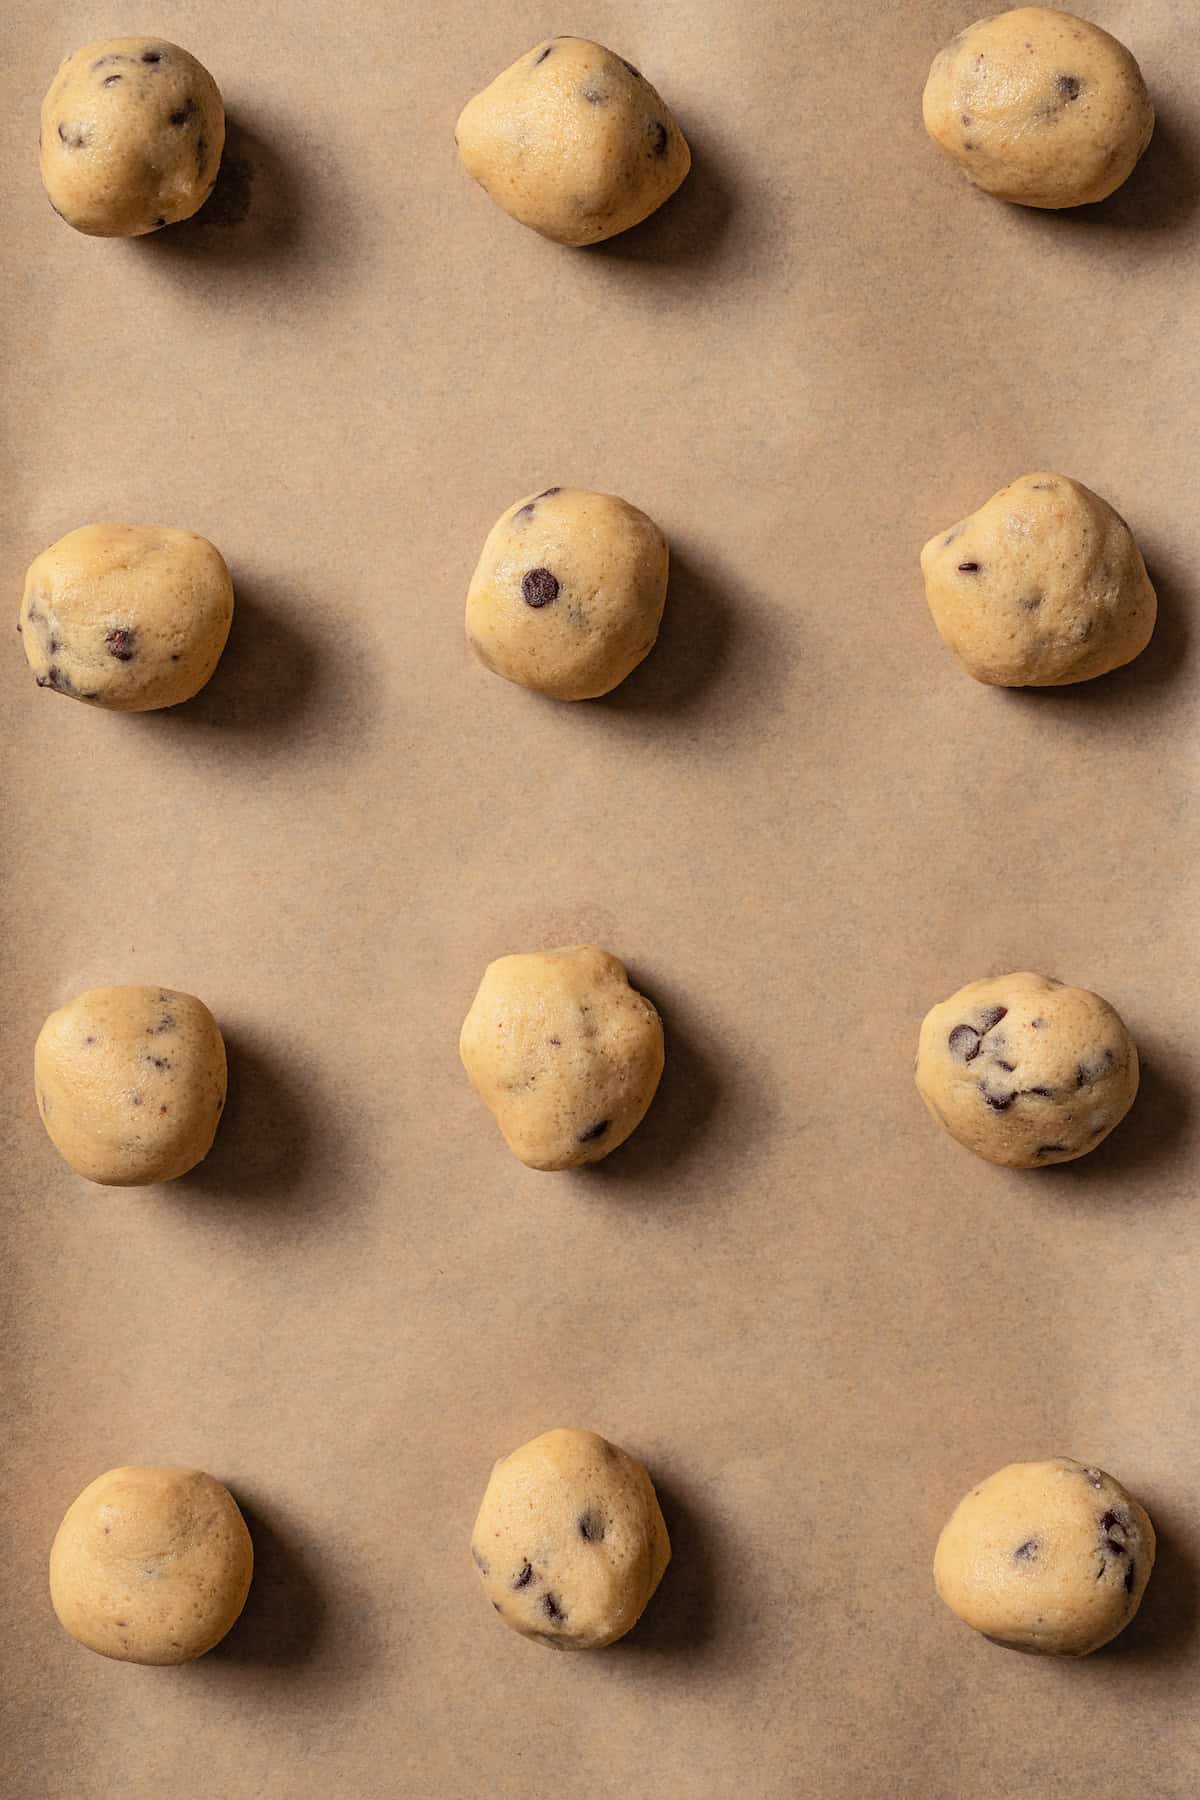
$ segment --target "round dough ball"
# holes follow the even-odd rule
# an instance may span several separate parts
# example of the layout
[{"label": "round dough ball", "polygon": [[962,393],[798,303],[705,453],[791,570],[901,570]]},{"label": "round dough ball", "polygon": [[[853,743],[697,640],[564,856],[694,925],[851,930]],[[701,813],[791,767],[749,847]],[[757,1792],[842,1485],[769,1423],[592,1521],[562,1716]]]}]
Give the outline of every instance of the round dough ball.
[{"label": "round dough ball", "polygon": [[596,1649],[609,1645],[632,1629],[656,1590],[671,1556],[668,1534],[650,1477],[640,1462],[592,1431],[556,1428],[534,1439],[495,1464],[472,1532],[472,1554],[490,1601],[512,1630],[558,1649]]},{"label": "round dough ball", "polygon": [[927,132],[977,186],[1002,199],[1037,208],[1059,209],[1103,200],[1125,181],[1150,142],[1154,126],[1154,110],[1137,62],[1122,44],[1096,25],[1052,8],[1023,7],[978,21],[956,37],[934,59],[924,92],[923,111]]},{"label": "round dough ball", "polygon": [[626,968],[615,956],[591,945],[504,956],[489,965],[461,1031],[460,1056],[472,1085],[490,1109],[510,1149],[525,1165],[538,1170],[562,1170],[602,1159],[626,1139],[644,1118],[665,1067],[662,1023],[652,1003],[629,985]]},{"label": "round dough ball", "polygon": [[1148,1515],[1114,1478],[1099,1469],[1062,1458],[1007,1465],[964,1497],[941,1533],[933,1562],[938,1595],[959,1618],[995,1642],[1039,1654],[1085,1656],[1114,1638],[1136,1614],[1154,1564],[1155,1534]]},{"label": "round dough ball", "polygon": [[1158,601],[1129,527],[1107,502],[1073,479],[1039,471],[1022,477],[992,496],[979,511],[927,542],[920,556],[928,603],[940,636],[977,681],[1000,686],[1059,686],[1091,679],[1131,662],[1146,646],[1154,629]]},{"label": "round dough ball", "polygon": [[211,1147],[226,1095],[226,1057],[221,1033],[206,1005],[191,995],[159,987],[125,986],[86,991],[48,1017],[36,1041],[34,1062],[37,1102],[47,1132],[60,1155],[80,1175],[105,1186],[140,1186],[180,1177],[204,1158]]},{"label": "round dough ball", "polygon": [[669,551],[663,534],[649,517],[620,498],[590,491],[555,487],[517,502],[499,520],[487,538],[467,595],[466,628],[470,643],[483,664],[506,679],[560,700],[593,699],[612,690],[646,657],[658,637],[668,582]]},{"label": "round dough ball", "polygon": [[79,232],[104,238],[142,235],[195,214],[215,185],[225,138],[225,119],[221,93],[209,72],[184,49],[158,38],[131,37],[99,41],[76,50],[59,68],[42,103],[40,149],[42,179],[53,209]]},{"label": "round dough ball", "polygon": [[1127,1114],[1138,1089],[1139,1065],[1135,1044],[1117,1011],[1099,995],[1033,973],[1023,972],[972,982],[926,1014],[920,1033],[915,1081],[928,1109],[958,1142],[990,1162],[1014,1168],[1033,1168],[1073,1160],[1095,1148]]},{"label": "round dough ball", "polygon": [[171,528],[97,524],[72,531],[35,558],[27,573],[18,624],[27,659],[39,686],[116,711],[145,711],[173,706],[193,697],[211,678],[226,642],[233,614],[233,589],[224,559],[212,544],[196,533]]},{"label": "round dough ball", "polygon": [[63,1628],[84,1646],[112,1659],[151,1665],[178,1665],[200,1657],[226,1635],[241,1613],[252,1580],[253,1550],[249,1533],[233,1497],[219,1481],[197,1469],[133,1466],[111,1470],[87,1486],[67,1511],[51,1549],[49,1576],[52,1605]]},{"label": "round dough ball", "polygon": [[531,49],[464,107],[455,134],[463,166],[504,211],[549,239],[573,246],[593,244],[634,226],[658,208],[680,185],[690,169],[690,150],[669,108],[639,70],[600,44],[576,37],[555,37]]}]

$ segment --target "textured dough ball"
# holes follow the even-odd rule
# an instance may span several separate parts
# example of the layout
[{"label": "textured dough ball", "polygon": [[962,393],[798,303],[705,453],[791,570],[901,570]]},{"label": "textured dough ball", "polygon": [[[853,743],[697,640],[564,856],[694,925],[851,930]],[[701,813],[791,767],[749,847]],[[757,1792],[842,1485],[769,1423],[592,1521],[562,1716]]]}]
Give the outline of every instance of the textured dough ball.
[{"label": "textured dough ball", "polygon": [[249,1533],[233,1497],[219,1481],[197,1469],[133,1466],[111,1470],[87,1486],[67,1511],[51,1549],[49,1574],[52,1605],[63,1628],[84,1646],[112,1659],[151,1665],[178,1665],[198,1658],[224,1637],[241,1613],[252,1580],[253,1550]]},{"label": "textured dough ball", "polygon": [[920,556],[928,603],[940,636],[977,681],[1000,686],[1058,686],[1095,678],[1129,662],[1146,647],[1156,622],[1157,600],[1141,555],[1127,524],[1107,502],[1081,484],[1062,475],[1040,472],[1023,476],[995,494],[980,510],[927,542]]},{"label": "textured dough ball", "polygon": [[202,1160],[212,1145],[226,1094],[226,1057],[221,1033],[208,1007],[191,995],[159,987],[125,986],[86,991],[48,1017],[36,1041],[34,1061],[37,1102],[47,1132],[60,1155],[80,1175],[105,1186],[139,1186],[177,1178]]},{"label": "textured dough ball", "polygon": [[117,237],[142,235],[195,214],[215,185],[225,138],[224,109],[220,92],[210,73],[184,49],[158,38],[130,37],[95,42],[78,49],[60,66],[42,103],[40,149],[42,180],[53,208],[71,225],[90,236]]},{"label": "textured dough ball", "polygon": [[577,247],[606,239],[644,220],[678,188],[690,170],[690,150],[671,112],[648,81],[633,66],[598,43],[574,37],[557,37],[534,47],[469,102],[459,117],[455,135],[463,165],[504,211],[549,239]]},{"label": "textured dough ball", "polygon": [[626,968],[614,955],[590,945],[501,957],[488,966],[461,1033],[460,1055],[471,1083],[492,1112],[509,1147],[524,1164],[537,1170],[561,1170],[600,1160],[621,1144],[644,1118],[665,1066],[662,1023],[652,1003],[629,985]]},{"label": "textured dough ball", "polygon": [[212,676],[227,639],[233,614],[233,590],[226,564],[214,546],[198,534],[173,528],[99,524],[73,530],[35,558],[27,573],[18,624],[27,659],[39,686],[113,710],[144,711],[174,706],[193,697]]},{"label": "textured dough ball", "polygon": [[1135,1044],[1116,1010],[1098,995],[1037,974],[1023,972],[972,982],[926,1014],[920,1033],[915,1081],[928,1109],[957,1141],[992,1163],[1029,1169],[1072,1160],[1095,1148],[1126,1115],[1138,1091],[1139,1065]]},{"label": "textured dough ball", "polygon": [[1111,1475],[1066,1457],[1007,1465],[964,1497],[941,1533],[933,1564],[939,1596],[960,1619],[998,1643],[1037,1653],[1085,1656],[1114,1638],[1136,1614],[1155,1560],[1155,1534],[1149,1516]]},{"label": "textured dough ball", "polygon": [[961,33],[935,57],[924,92],[923,111],[927,132],[977,186],[1002,199],[1033,207],[1057,209],[1103,200],[1125,181],[1151,140],[1155,112],[1136,60],[1118,41],[1096,25],[1055,9],[1024,7],[981,20]]},{"label": "textured dough ball", "polygon": [[467,638],[484,665],[506,679],[560,700],[592,699],[612,690],[641,662],[656,643],[668,584],[669,551],[663,534],[648,516],[618,497],[576,489],[552,488],[518,502],[500,518],[487,538],[469,588],[466,611]]},{"label": "textured dough ball", "polygon": [[596,1649],[610,1644],[632,1629],[656,1590],[671,1556],[668,1534],[648,1472],[635,1458],[591,1431],[556,1428],[537,1437],[495,1464],[472,1533],[472,1554],[490,1601],[512,1630],[558,1649]]}]

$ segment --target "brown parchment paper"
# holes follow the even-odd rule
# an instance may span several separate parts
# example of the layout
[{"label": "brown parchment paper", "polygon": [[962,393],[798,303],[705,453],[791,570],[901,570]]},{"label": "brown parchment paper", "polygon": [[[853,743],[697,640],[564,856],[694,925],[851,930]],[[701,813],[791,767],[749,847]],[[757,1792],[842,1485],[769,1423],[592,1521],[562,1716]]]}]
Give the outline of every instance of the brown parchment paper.
[{"label": "brown parchment paper", "polygon": [[[0,131],[5,183],[3,585],[14,620],[25,564],[60,533],[94,518],[184,524],[212,537],[232,565],[239,610],[222,668],[196,703],[163,715],[112,717],[35,689],[13,633],[0,670],[4,728],[3,1278],[4,1794],[26,1797],[591,1796],[851,1800],[1195,1795],[1200,1774],[1197,1080],[1197,191],[1200,60],[1192,0],[1091,0],[1090,14],[1135,48],[1160,109],[1156,141],[1128,188],[1102,209],[1062,217],[1012,210],[973,193],[923,136],[918,99],[930,57],[977,10],[971,0],[614,0],[556,16],[516,0],[128,3],[119,13],[9,0]],[[1135,527],[1161,594],[1157,637],[1134,667],[1079,691],[1008,693],[976,687],[938,645],[915,566],[923,539],[1031,466],[1066,470],[1106,494]],[[459,1071],[456,1034],[484,966],[497,953],[588,939],[617,951],[665,1014],[669,1067],[647,1123],[613,1159],[575,1177],[532,1174],[513,1161]],[[692,178],[652,223],[591,253],[549,245],[505,218],[457,168],[451,130],[464,99],[553,29],[607,40],[661,86],[695,146]],[[942,1611],[928,1572],[937,1530],[965,1488],[1006,1460],[1065,1452],[1109,1467],[1147,1503],[1162,1541],[1143,1613],[1115,1647],[1079,1665],[1004,1654]],[[967,978],[1026,966],[1097,988],[1126,1016],[1146,1060],[1137,1111],[1090,1159],[1031,1176],[985,1167],[930,1124],[910,1080],[919,1017]],[[547,704],[486,674],[463,644],[462,597],[485,532],[515,496],[557,482],[621,492],[661,522],[675,554],[665,629],[652,659],[606,702]],[[556,1658],[504,1631],[478,1590],[466,1539],[493,1458],[553,1424],[593,1426],[644,1457],[660,1487],[675,1558],[643,1625],[606,1654]],[[102,1469],[136,1460],[197,1463],[229,1483],[252,1524],[258,1572],[243,1622],[216,1652],[180,1672],[105,1663],[59,1632],[44,1587],[47,1551],[65,1505]],[[45,1012],[86,985],[160,980],[201,994],[229,1036],[231,1099],[214,1154],[190,1179],[141,1193],[94,1189],[60,1165],[34,1114],[29,1052]],[[138,243],[87,241],[53,218],[36,176],[37,104],[61,55],[97,34],[153,30],[189,46],[216,74],[233,122],[215,216]]]}]

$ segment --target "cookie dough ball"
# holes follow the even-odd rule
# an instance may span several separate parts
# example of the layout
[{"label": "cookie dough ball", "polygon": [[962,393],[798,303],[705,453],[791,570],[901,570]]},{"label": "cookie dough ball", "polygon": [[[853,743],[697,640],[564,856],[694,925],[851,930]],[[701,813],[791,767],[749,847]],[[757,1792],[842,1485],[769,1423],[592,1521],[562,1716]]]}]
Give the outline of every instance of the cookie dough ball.
[{"label": "cookie dough ball", "polygon": [[461,1033],[460,1054],[469,1079],[494,1116],[509,1147],[524,1164],[538,1170],[561,1170],[600,1160],[622,1143],[643,1119],[658,1086],[665,1060],[661,1019],[650,1001],[630,987],[625,966],[614,956],[592,945],[501,957],[488,966]]},{"label": "cookie dough ball", "polygon": [[1023,7],[976,22],[947,45],[934,60],[924,92],[923,109],[927,132],[975,185],[1000,198],[1032,207],[1056,210],[1102,200],[1126,180],[1149,143],[1154,127],[1154,109],[1135,58],[1115,39],[1096,25],[1055,9]]},{"label": "cookie dough ball", "polygon": [[662,617],[668,581],[669,551],[663,534],[649,517],[620,498],[584,490],[554,487],[520,501],[503,515],[488,536],[467,594],[466,627],[469,641],[483,664],[506,679],[557,699],[578,700],[598,697],[614,689],[654,647]]},{"label": "cookie dough ball", "polygon": [[645,219],[679,187],[690,169],[690,150],[671,112],[648,81],[633,66],[598,43],[574,37],[557,37],[535,46],[468,103],[457,120],[456,139],[464,166],[505,212],[549,239],[577,247],[612,237]]},{"label": "cookie dough ball", "polygon": [[638,1620],[658,1586],[671,1556],[668,1535],[651,1479],[642,1463],[592,1431],[556,1428],[534,1439],[495,1464],[472,1532],[472,1554],[488,1597],[507,1625],[519,1633],[560,1650],[604,1648],[627,1633]]},{"label": "cookie dough ball", "polygon": [[49,1137],[65,1161],[80,1175],[105,1186],[140,1186],[180,1177],[204,1158],[212,1144],[226,1095],[226,1057],[221,1033],[207,1006],[191,995],[159,987],[125,986],[86,991],[48,1017],[36,1041],[34,1061],[37,1104]]},{"label": "cookie dough ball", "polygon": [[942,1532],[933,1563],[938,1595],[959,1618],[995,1642],[1039,1654],[1085,1656],[1115,1637],[1135,1615],[1154,1565],[1156,1533],[1146,1512],[1111,1475],[1061,1456],[1047,1461],[1010,1464],[983,1482],[961,1501]]},{"label": "cookie dough ball", "polygon": [[232,1496],[220,1482],[197,1469],[133,1466],[111,1470],[87,1486],[67,1511],[51,1549],[49,1574],[52,1604],[63,1629],[86,1647],[112,1659],[151,1665],[178,1665],[200,1657],[226,1635],[241,1613],[251,1581],[254,1554],[248,1529]]},{"label": "cookie dough ball", "polygon": [[40,141],[41,175],[51,206],[81,233],[104,238],[143,235],[195,214],[215,185],[225,138],[224,108],[219,90],[210,73],[186,50],[158,38],[133,37],[98,41],[76,51],[60,66],[42,104]]},{"label": "cookie dough ball", "polygon": [[233,614],[233,591],[227,567],[216,547],[198,534],[173,528],[99,524],[73,530],[35,558],[27,573],[18,624],[27,659],[39,686],[113,710],[144,711],[174,706],[193,697],[211,678],[227,639]]},{"label": "cookie dough ball", "polygon": [[1033,973],[1024,972],[972,982],[926,1014],[920,1033],[915,1082],[928,1109],[957,1141],[992,1163],[1019,1168],[1041,1167],[1078,1158],[1096,1147],[1127,1114],[1138,1089],[1139,1065],[1135,1044],[1116,1010],[1100,996]]},{"label": "cookie dough ball", "polygon": [[927,542],[920,556],[929,606],[940,636],[978,682],[1002,686],[1059,686],[1096,678],[1131,661],[1146,647],[1154,627],[1158,602],[1129,526],[1103,498],[1063,475],[1041,472],[1023,476],[991,497],[979,511]]}]

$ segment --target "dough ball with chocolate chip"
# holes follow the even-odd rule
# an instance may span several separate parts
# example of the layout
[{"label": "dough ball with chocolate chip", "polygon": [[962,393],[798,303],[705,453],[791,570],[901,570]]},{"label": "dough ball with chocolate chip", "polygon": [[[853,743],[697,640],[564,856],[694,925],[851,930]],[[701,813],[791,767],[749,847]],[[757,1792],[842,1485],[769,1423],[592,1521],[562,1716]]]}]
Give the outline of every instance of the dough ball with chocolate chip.
[{"label": "dough ball with chocolate chip", "polygon": [[1135,1044],[1116,1010],[1098,995],[1037,974],[1023,972],[972,982],[929,1012],[920,1030],[916,1083],[928,1109],[957,1141],[991,1163],[1029,1169],[1072,1160],[1095,1148],[1126,1115],[1138,1089],[1139,1065]]},{"label": "dough ball with chocolate chip", "polygon": [[663,534],[649,517],[620,498],[584,490],[554,487],[519,501],[502,516],[487,538],[469,588],[466,611],[467,637],[483,664],[506,679],[560,700],[593,699],[612,690],[644,659],[656,641],[665,602],[670,554]]},{"label": "dough ball with chocolate chip", "polygon": [[189,994],[152,986],[125,986],[89,990],[48,1016],[35,1046],[35,1086],[38,1109],[55,1148],[76,1173],[105,1186],[139,1186],[177,1178],[202,1160],[210,1149],[226,1096],[226,1056],[221,1032],[206,1005]]},{"label": "dough ball with chocolate chip", "polygon": [[671,112],[649,82],[631,64],[596,42],[559,36],[535,46],[468,103],[457,122],[456,139],[464,166],[504,211],[549,239],[578,247],[606,239],[644,220],[680,186],[690,167],[690,150]]},{"label": "dough ball with chocolate chip", "polygon": [[111,1470],[87,1486],[66,1512],[50,1553],[50,1592],[55,1613],[66,1631],[86,1647],[112,1659],[148,1665],[178,1665],[198,1658],[225,1636],[240,1615],[252,1580],[253,1550],[249,1533],[233,1497],[219,1481],[204,1472],[187,1468],[132,1466]]},{"label": "dough ball with chocolate chip", "polygon": [[1039,1654],[1085,1656],[1111,1640],[1131,1621],[1139,1606],[1155,1560],[1155,1532],[1146,1512],[1111,1475],[1061,1456],[1047,1461],[1010,1464],[979,1484],[959,1504],[941,1533],[934,1560],[935,1585],[942,1600],[964,1622],[999,1644]]},{"label": "dough ball with chocolate chip", "polygon": [[173,706],[193,697],[211,678],[226,642],[233,614],[233,591],[227,567],[214,545],[193,532],[165,527],[96,524],[73,530],[36,557],[27,572],[18,625],[27,659],[39,686],[116,711],[145,711]]},{"label": "dough ball with chocolate chip", "polygon": [[1052,472],[1025,475],[993,495],[977,512],[929,540],[920,554],[927,600],[941,638],[978,682],[1009,687],[1068,685],[1100,676],[1133,660],[1147,645],[1156,621],[1157,601],[1140,552],[1126,523],[1106,501],[1076,481]]},{"label": "dough ball with chocolate chip", "polygon": [[125,237],[145,234],[195,214],[215,185],[226,133],[221,93],[209,72],[183,48],[157,38],[132,37],[98,41],[75,51],[58,69],[42,104],[40,140],[41,176],[52,207],[79,232],[100,237]]},{"label": "dough ball with chocolate chip", "polygon": [[489,965],[461,1031],[460,1054],[470,1082],[490,1109],[510,1149],[526,1165],[537,1170],[562,1170],[602,1159],[626,1139],[642,1120],[656,1091],[665,1062],[661,1019],[650,1001],[631,987],[623,963],[595,945],[504,956]]},{"label": "dough ball with chocolate chip", "polygon": [[1061,11],[1039,7],[1023,7],[981,20],[963,31],[935,57],[924,92],[923,109],[927,132],[975,185],[1002,199],[1036,208],[1059,209],[1103,200],[1126,180],[1149,143],[1154,127],[1154,109],[1137,63],[1128,50],[1100,27]]},{"label": "dough ball with chocolate chip", "polygon": [[495,1463],[472,1534],[471,1552],[492,1605],[512,1630],[555,1648],[575,1650],[606,1647],[632,1629],[654,1593],[670,1560],[670,1540],[647,1469],[629,1454],[591,1431],[557,1428],[541,1435]]}]

